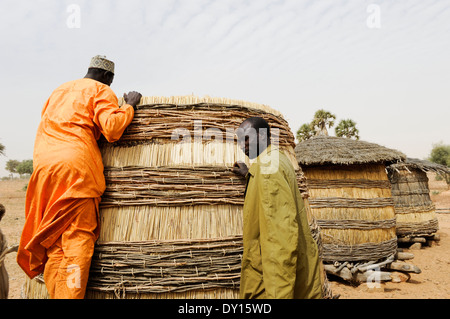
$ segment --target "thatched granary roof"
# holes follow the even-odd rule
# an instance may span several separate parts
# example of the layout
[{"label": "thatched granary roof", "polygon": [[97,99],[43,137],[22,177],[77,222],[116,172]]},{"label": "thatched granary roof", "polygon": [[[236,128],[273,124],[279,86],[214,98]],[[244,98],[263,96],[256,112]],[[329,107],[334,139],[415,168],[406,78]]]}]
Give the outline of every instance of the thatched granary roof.
[{"label": "thatched granary roof", "polygon": [[438,174],[443,175],[449,174],[450,176],[450,167],[445,166],[440,164],[434,163],[426,160],[422,160],[413,158],[408,158],[403,162],[395,163],[389,166],[388,169],[400,169],[404,168],[408,169],[409,168],[418,169],[426,173],[429,172],[434,172]]},{"label": "thatched granary roof", "polygon": [[347,165],[356,164],[379,163],[391,163],[405,160],[406,156],[401,152],[391,149],[376,144],[363,141],[337,137],[327,136],[316,136],[297,144],[295,150],[296,158],[300,165],[321,165],[328,164]]}]

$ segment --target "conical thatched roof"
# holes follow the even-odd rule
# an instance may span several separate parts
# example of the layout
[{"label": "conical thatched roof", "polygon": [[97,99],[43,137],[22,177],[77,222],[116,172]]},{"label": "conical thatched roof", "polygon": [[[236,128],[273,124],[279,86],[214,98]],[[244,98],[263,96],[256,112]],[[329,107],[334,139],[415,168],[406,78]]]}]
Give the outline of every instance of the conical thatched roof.
[{"label": "conical thatched roof", "polygon": [[327,136],[316,136],[297,144],[295,149],[296,157],[300,165],[318,165],[329,164],[346,165],[355,164],[378,163],[387,163],[405,160],[406,156],[401,152],[372,143],[346,138]]},{"label": "conical thatched roof", "polygon": [[450,167],[445,166],[440,164],[434,163],[426,160],[422,160],[413,158],[408,158],[404,161],[406,162],[395,163],[389,166],[388,169],[414,168],[419,169],[426,173],[427,172],[434,172],[438,174],[443,175],[449,174],[450,176]]}]

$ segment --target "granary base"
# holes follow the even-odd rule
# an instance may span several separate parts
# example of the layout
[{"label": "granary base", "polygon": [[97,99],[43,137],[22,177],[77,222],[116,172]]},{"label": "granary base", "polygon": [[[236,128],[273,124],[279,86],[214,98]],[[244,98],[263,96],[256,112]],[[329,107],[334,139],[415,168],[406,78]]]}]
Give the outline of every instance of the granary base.
[{"label": "granary base", "polygon": [[335,262],[331,264],[324,264],[327,275],[335,276],[349,282],[357,284],[364,283],[370,283],[397,280],[398,275],[393,275],[393,272],[403,272],[409,275],[409,273],[421,273],[421,270],[417,266],[404,262],[403,260],[411,259],[415,256],[411,254],[402,254],[396,253],[385,259],[374,261],[351,263],[353,262]]},{"label": "granary base", "polygon": [[428,235],[408,236],[398,237],[398,243],[399,247],[406,247],[410,249],[420,249],[423,247],[431,247],[433,246],[440,241],[440,237],[439,234],[426,234]]}]

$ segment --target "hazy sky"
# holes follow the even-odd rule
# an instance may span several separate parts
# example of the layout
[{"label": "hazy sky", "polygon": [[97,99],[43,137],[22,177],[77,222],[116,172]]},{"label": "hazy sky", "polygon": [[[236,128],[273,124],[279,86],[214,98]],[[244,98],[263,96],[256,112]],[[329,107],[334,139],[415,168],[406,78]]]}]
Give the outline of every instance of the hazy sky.
[{"label": "hazy sky", "polygon": [[138,90],[144,95],[164,96],[193,94],[240,99],[266,104],[282,112],[294,133],[303,124],[311,120],[316,110],[322,108],[335,114],[338,120],[350,118],[356,122],[362,139],[399,150],[411,157],[426,158],[435,142],[450,143],[450,0],[389,0],[381,1],[347,0],[239,0],[119,0],[71,1],[0,0],[0,88],[3,103],[0,118],[0,143],[6,146],[6,157],[0,157],[0,176],[6,175],[5,164],[8,159],[32,159],[34,140],[43,104],[54,89],[64,82],[83,77],[92,56],[99,54],[105,55],[116,63],[116,76],[112,88],[119,97],[131,90]]}]

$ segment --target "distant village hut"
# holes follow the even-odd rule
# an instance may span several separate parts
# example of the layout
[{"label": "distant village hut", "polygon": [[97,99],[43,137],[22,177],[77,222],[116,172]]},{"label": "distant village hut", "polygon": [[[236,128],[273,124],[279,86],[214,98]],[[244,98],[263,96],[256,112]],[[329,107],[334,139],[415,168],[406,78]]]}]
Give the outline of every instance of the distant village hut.
[{"label": "distant village hut", "polygon": [[429,181],[427,173],[432,172],[443,175],[450,174],[450,170],[448,167],[427,161],[416,159],[408,158],[405,162],[397,163],[388,166],[388,176],[391,183],[396,215],[396,232],[399,237],[431,236],[438,231],[439,227],[434,205],[430,197]]},{"label": "distant village hut", "polygon": [[369,261],[383,259],[395,254],[397,247],[397,239],[395,229],[396,218],[390,183],[384,165],[400,161],[405,159],[405,155],[397,151],[376,144],[344,138],[325,136],[317,136],[297,144],[295,151],[297,160],[305,175],[309,193],[308,204],[310,211],[320,228],[323,262],[346,261]]}]

